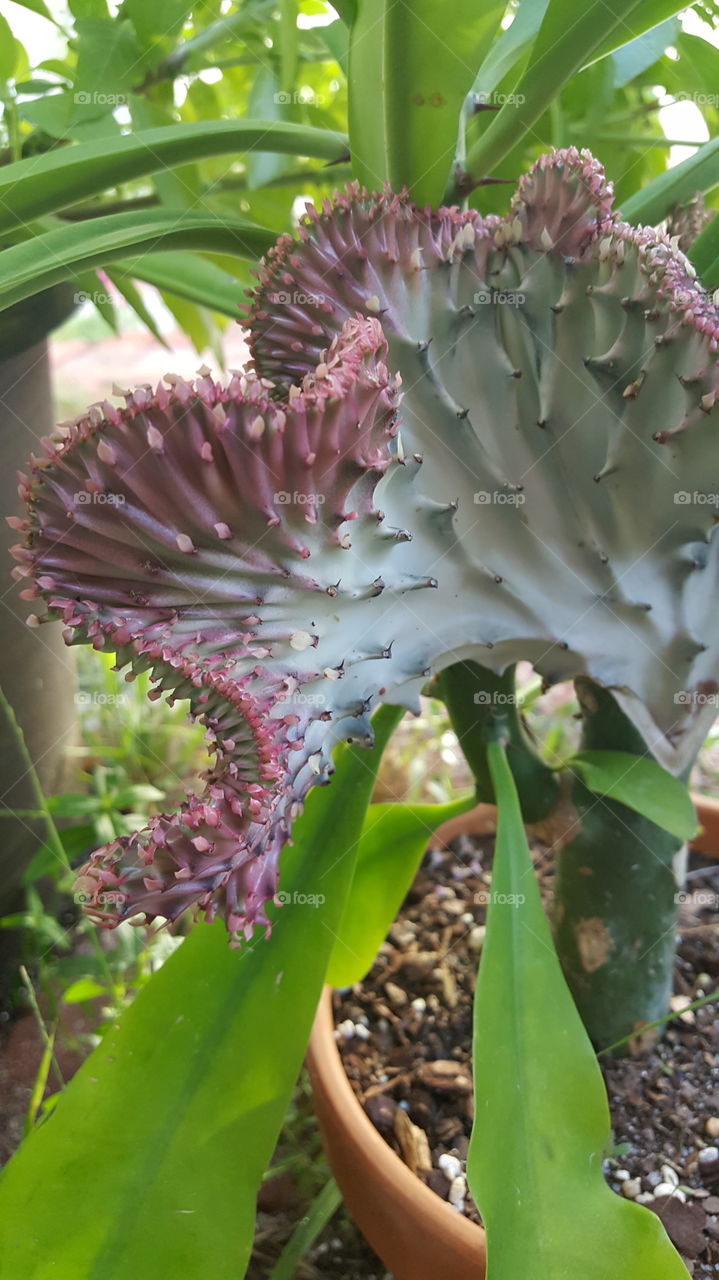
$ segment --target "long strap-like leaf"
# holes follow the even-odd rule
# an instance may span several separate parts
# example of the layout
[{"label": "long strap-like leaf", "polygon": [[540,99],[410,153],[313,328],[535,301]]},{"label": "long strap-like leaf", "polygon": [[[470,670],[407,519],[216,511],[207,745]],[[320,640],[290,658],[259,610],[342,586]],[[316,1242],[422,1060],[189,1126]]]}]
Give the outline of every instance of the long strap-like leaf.
[{"label": "long strap-like leaf", "polygon": [[475,1120],[468,1160],[468,1179],[487,1231],[489,1280],[514,1280],[529,1275],[534,1280],[686,1280],[686,1271],[655,1214],[614,1194],[603,1179],[602,1158],[610,1137],[609,1111],[598,1063],[562,975],[540,898],[512,775],[502,745],[491,743],[489,756],[499,815],[487,932],[476,991],[474,1044]]},{"label": "long strap-like leaf", "polygon": [[200,925],[143,990],[68,1087],[51,1118],[22,1145],[0,1182],[0,1276],[29,1280],[158,1280],[173,1276],[242,1280],[250,1251],[257,1189],[273,1148],[305,1047],[353,867],[356,844],[384,744],[402,712],[384,707],[373,720],[377,743],[370,752],[358,747],[341,748],[333,785],[312,792],[286,855],[277,917],[271,939],[258,938],[245,951],[231,951],[222,925]]},{"label": "long strap-like leaf", "polygon": [[217,155],[248,152],[277,152],[332,161],[340,157],[346,148],[347,140],[341,133],[287,122],[245,119],[241,120],[192,122],[140,131],[122,138],[112,137],[75,145],[42,155],[24,159],[0,169],[0,231],[10,230],[46,213],[53,212],[131,180],[195,160]]},{"label": "long strap-like leaf", "polygon": [[3,250],[0,254],[0,311],[57,283],[73,278],[77,271],[107,264],[125,257],[168,249],[193,249],[232,254],[252,261],[267,251],[275,241],[276,233],[240,219],[176,209],[153,210],[115,214],[55,228]]}]

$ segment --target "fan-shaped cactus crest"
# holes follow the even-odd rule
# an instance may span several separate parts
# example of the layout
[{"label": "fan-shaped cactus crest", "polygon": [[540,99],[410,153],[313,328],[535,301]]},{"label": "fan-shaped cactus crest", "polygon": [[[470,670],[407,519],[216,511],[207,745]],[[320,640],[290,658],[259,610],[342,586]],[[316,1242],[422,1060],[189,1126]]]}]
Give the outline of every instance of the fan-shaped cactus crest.
[{"label": "fan-shaped cactus crest", "polygon": [[216,755],[203,797],[94,855],[82,878],[98,919],[174,917],[189,904],[224,914],[234,939],[267,922],[264,905],[274,892],[279,852],[310,784],[327,780],[338,739],[371,739],[370,713],[379,700],[414,707],[426,677],[464,656],[498,671],[525,657],[550,681],[584,673],[617,692],[666,762],[678,769],[708,716],[719,665],[719,638],[711,622],[716,591],[719,452],[715,443],[719,321],[683,254],[663,235],[619,222],[600,168],[585,152],[544,156],[521,182],[507,218],[415,207],[403,195],[369,195],[354,187],[304,218],[297,240],[283,236],[263,266],[248,314],[255,373],[235,376],[223,387],[203,372],[192,385],[176,378],[128,395],[126,409],[97,405],[47,448],[21,486],[30,508],[16,572],[67,627],[67,639],[118,651],[118,666],[150,670],[160,692],[189,698]]}]

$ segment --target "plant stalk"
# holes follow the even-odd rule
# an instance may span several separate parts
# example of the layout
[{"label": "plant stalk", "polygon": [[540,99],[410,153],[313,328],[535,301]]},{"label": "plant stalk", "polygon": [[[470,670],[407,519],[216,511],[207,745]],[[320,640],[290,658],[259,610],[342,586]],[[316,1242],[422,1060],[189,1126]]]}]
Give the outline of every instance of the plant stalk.
[{"label": "plant stalk", "polygon": [[[671,992],[679,893],[682,889],[686,857],[681,841],[619,802],[592,793],[576,775],[571,782],[571,798],[575,812],[573,834],[557,851],[554,913],[556,946],[566,978],[591,1040],[600,1048],[639,1034],[646,1024],[656,1024],[668,1011]],[[610,693],[585,677],[575,681],[583,722],[582,749],[618,750],[651,758],[650,749]]]}]

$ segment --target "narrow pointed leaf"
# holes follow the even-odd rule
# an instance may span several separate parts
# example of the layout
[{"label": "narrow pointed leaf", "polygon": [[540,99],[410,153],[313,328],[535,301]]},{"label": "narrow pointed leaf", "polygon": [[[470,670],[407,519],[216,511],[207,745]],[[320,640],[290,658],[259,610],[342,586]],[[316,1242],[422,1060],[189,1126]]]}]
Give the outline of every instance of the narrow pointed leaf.
[{"label": "narrow pointed leaf", "polygon": [[492,743],[489,752],[499,812],[491,901],[475,1000],[474,1063],[476,1113],[468,1160],[469,1184],[487,1230],[488,1258],[487,1280],[515,1280],[526,1273],[529,1258],[533,1280],[598,1280],[631,1276],[635,1280],[686,1280],[686,1270],[655,1214],[614,1194],[603,1179],[602,1158],[610,1138],[610,1116],[598,1063],[562,975],[540,899],[513,779],[502,746]]},{"label": "narrow pointed leaf", "polygon": [[620,43],[640,32],[632,29],[632,18],[643,0],[622,0],[609,10],[603,0],[591,0],[579,13],[573,0],[550,0],[525,69],[511,95],[468,152],[466,169],[475,181],[495,172],[499,164],[527,133],[573,75],[599,55],[609,51],[616,32],[621,35]]},{"label": "narrow pointed leaf", "polygon": [[105,274],[138,318],[159,343],[169,349],[169,345],[160,331],[154,318],[145,304],[140,292],[129,275],[124,274],[111,268],[105,268]]},{"label": "narrow pointed leaf", "polygon": [[699,147],[695,154],[671,169],[663,173],[624,202],[621,215],[628,220],[654,226],[665,218],[673,206],[690,200],[699,192],[706,193],[719,185],[719,138],[714,138]]},{"label": "narrow pointed leaf", "polygon": [[56,283],[75,278],[77,272],[135,255],[146,249],[155,252],[166,249],[194,249],[234,254],[251,260],[261,255],[275,241],[274,233],[240,219],[232,219],[211,214],[172,210],[149,210],[139,213],[126,213],[104,216],[90,223],[82,222],[60,227],[4,250],[0,258],[0,311]]},{"label": "narrow pointed leaf", "polygon": [[383,746],[402,713],[385,707],[374,720],[376,744],[370,751],[342,747],[333,787],[315,792],[295,830],[295,846],[288,851],[273,933],[269,941],[260,936],[239,953],[228,948],[223,927],[199,925],[133,1003],[71,1083],[47,1123],[31,1134],[5,1171],[0,1188],[0,1254],[3,1275],[43,1280],[50,1268],[56,1280],[120,1280],[177,1274],[235,1280],[244,1275],[251,1245],[256,1193],[275,1141],[306,1044],[353,864],[354,850]]},{"label": "narrow pointed leaf", "polygon": [[577,753],[568,763],[568,768],[577,773],[590,791],[622,803],[682,840],[690,840],[697,832],[696,813],[686,783],[670,774],[653,760],[619,751],[587,750]]},{"label": "narrow pointed leaf", "polygon": [[248,152],[278,152],[327,160],[337,159],[346,147],[346,138],[340,133],[286,122],[259,120],[231,120],[227,121],[193,122],[145,130],[120,138],[105,138],[18,161],[0,169],[0,230],[10,229],[42,214],[58,210],[131,180],[195,160],[217,155]]},{"label": "narrow pointed leaf", "polygon": [[204,306],[238,321],[240,304],[243,299],[243,285],[206,258],[194,253],[169,251],[161,254],[145,254],[141,258],[125,259],[122,264],[122,270],[115,273],[118,277],[133,277],[199,305]]},{"label": "narrow pointed leaf", "polygon": [[411,885],[430,837],[440,824],[468,810],[475,802],[475,796],[470,796],[445,805],[410,805],[395,803],[373,805],[368,810],[363,827],[354,875],[328,968],[328,983],[339,987],[359,981],[369,969]]}]

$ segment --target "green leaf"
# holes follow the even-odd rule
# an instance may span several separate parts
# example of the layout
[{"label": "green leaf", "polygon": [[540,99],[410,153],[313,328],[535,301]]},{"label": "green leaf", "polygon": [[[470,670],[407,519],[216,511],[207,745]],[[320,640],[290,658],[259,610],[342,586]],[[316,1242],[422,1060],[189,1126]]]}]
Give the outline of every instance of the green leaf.
[{"label": "green leaf", "polygon": [[349,104],[350,142],[356,176],[373,190],[387,180],[396,191],[406,184],[417,204],[439,204],[453,164],[463,104],[506,9],[505,0],[487,0],[479,7],[475,0],[452,0],[439,5],[436,0],[413,0],[412,5],[391,0],[359,0],[357,18],[350,31],[349,62]]},{"label": "green leaf", "polygon": [[0,13],[0,83],[11,79],[16,69],[18,58],[18,48],[11,29],[6,19]]},{"label": "green leaf", "polygon": [[602,750],[585,750],[577,753],[567,763],[567,768],[578,775],[590,791],[617,801],[637,812],[681,840],[690,840],[697,832],[696,813],[686,784],[663,769],[656,761],[627,752]]},{"label": "green leaf", "polygon": [[398,803],[372,805],[367,812],[358,851],[355,871],[328,968],[328,983],[338,987],[348,986],[360,980],[370,968],[412,882],[431,835],[441,823],[466,811],[476,803],[472,794],[462,799],[443,805],[409,805]]},{"label": "green leaf", "polygon": [[0,230],[10,229],[42,214],[62,209],[76,202],[133,179],[155,173],[162,169],[213,156],[250,151],[277,152],[329,160],[335,160],[347,146],[347,139],[338,132],[285,122],[246,119],[188,123],[142,131],[117,139],[82,143],[0,167]]},{"label": "green leaf", "polygon": [[673,16],[622,47],[612,55],[614,70],[614,88],[624,87],[656,62],[663,54],[668,46],[673,44],[681,29],[681,22]]},{"label": "green leaf", "polygon": [[334,1179],[330,1179],[321,1190],[296,1228],[269,1276],[268,1280],[294,1280],[299,1264],[320,1233],[330,1220],[342,1201],[342,1195]]},{"label": "green leaf", "polygon": [[494,91],[505,76],[520,63],[532,45],[543,20],[549,0],[521,0],[511,24],[493,42],[480,68],[473,90],[486,98]]},{"label": "green leaf", "polygon": [[525,69],[507,100],[469,150],[466,163],[467,172],[477,181],[494,172],[502,161],[532,129],[535,123],[556,98],[561,88],[582,68],[639,35],[648,26],[653,26],[681,8],[675,0],[660,4],[657,0],[618,0],[609,10],[604,0],[590,0],[578,11],[575,0],[549,0]]},{"label": "green leaf", "polygon": [[[287,118],[287,102],[292,103],[292,90],[282,90],[280,81],[271,67],[260,67],[254,79],[248,102],[248,111],[252,116],[272,120]],[[292,163],[291,157],[277,153],[251,153],[246,158],[246,169],[248,189],[252,190],[260,187],[287,172]]]},{"label": "green leaf", "polygon": [[617,51],[626,49],[644,35],[654,32],[669,19],[680,13],[686,6],[677,0],[640,0],[631,13],[609,32],[606,40],[595,54],[593,62],[612,55]]},{"label": "green leaf", "polygon": [[346,76],[348,67],[348,61],[349,39],[346,25],[338,20],[317,29],[318,33],[334,58]]},{"label": "green leaf", "polygon": [[74,300],[77,305],[88,301],[95,309],[114,334],[119,332],[118,320],[116,309],[112,296],[107,292],[107,287],[94,271],[75,273],[73,280],[76,289]]},{"label": "green leaf", "polygon": [[145,0],[124,0],[122,11],[125,17],[130,19],[139,38],[143,45],[150,45],[155,37],[176,37],[182,29],[185,19],[193,7],[192,0],[154,0],[150,3]]},{"label": "green leaf", "polygon": [[84,114],[112,113],[116,107],[125,105],[132,90],[144,80],[147,68],[144,63],[144,57],[131,23],[119,17],[115,18],[90,16],[76,19],[77,41],[77,70],[74,83],[74,101],[73,124],[81,120]]},{"label": "green leaf", "polygon": [[655,1214],[612,1193],[602,1174],[602,1157],[610,1138],[610,1115],[597,1060],[560,970],[537,885],[513,780],[502,745],[491,743],[489,756],[499,813],[490,907],[475,999],[474,1049],[475,1119],[468,1157],[468,1181],[487,1231],[488,1263],[487,1280],[514,1280],[526,1274],[530,1259],[532,1280],[604,1280],[629,1277],[636,1280],[686,1280],[686,1270]]},{"label": "green leaf", "polygon": [[689,248],[688,255],[695,267],[701,279],[702,284],[708,289],[716,289],[719,284],[719,219],[716,214]]},{"label": "green leaf", "polygon": [[66,1004],[81,1003],[107,994],[105,988],[87,978],[81,978],[70,985],[64,992],[62,996],[62,1003]]},{"label": "green leaf", "polygon": [[281,88],[287,93],[292,93],[295,87],[298,59],[298,30],[297,26],[298,6],[298,0],[280,0],[280,24],[279,28],[280,78]]},{"label": "green leaf", "polygon": [[123,272],[191,302],[212,309],[237,321],[243,296],[244,284],[229,275],[200,255],[180,252],[169,252],[161,254],[148,254],[139,259],[124,260]]},{"label": "green leaf", "polygon": [[357,7],[356,0],[338,0],[338,3],[333,3],[333,7],[342,21],[347,26],[351,26],[356,19]]},{"label": "green leaf", "polygon": [[169,346],[158,327],[154,318],[146,306],[141,294],[128,274],[124,274],[117,270],[109,267],[104,267],[105,273],[115,288],[121,295],[127,304],[157,341],[169,350]]},{"label": "green leaf", "polygon": [[715,138],[700,146],[695,154],[661,175],[623,202],[621,213],[623,218],[634,224],[655,225],[663,220],[675,204],[685,203],[693,198],[697,192],[706,193],[719,185],[719,138]]},{"label": "green leaf", "polygon": [[48,797],[47,802],[47,809],[55,817],[77,817],[97,813],[101,803],[97,796],[71,792],[58,794]]},{"label": "green leaf", "polygon": [[[518,72],[540,29],[548,7],[548,0],[521,0],[511,25],[503,31],[493,43],[478,74],[473,90],[488,96],[513,69]],[[617,26],[597,53],[592,55],[590,63],[609,56],[620,50],[624,54],[666,20],[684,7],[673,0],[643,0],[629,19]],[[628,61],[620,61],[619,65],[623,70],[628,65]]]},{"label": "green leaf", "polygon": [[166,249],[193,249],[228,253],[252,260],[258,258],[275,243],[276,234],[241,219],[183,210],[150,210],[109,215],[60,227],[5,249],[0,255],[0,311],[60,281],[76,278],[77,271],[104,265],[147,249],[154,252]]},{"label": "green leaf", "polygon": [[274,1145],[301,1061],[323,983],[328,956],[352,872],[353,854],[384,745],[403,712],[383,707],[374,718],[375,748],[339,747],[333,785],[312,791],[284,856],[280,896],[289,903],[276,909],[272,938],[256,937],[239,952],[229,948],[223,924],[199,925],[143,989],[65,1090],[51,1119],[32,1133],[5,1169],[0,1187],[0,1253],[8,1276],[46,1280],[50,1258],[53,1280],[131,1280],[177,1275],[235,1280],[244,1275],[250,1251],[257,1190]]}]

